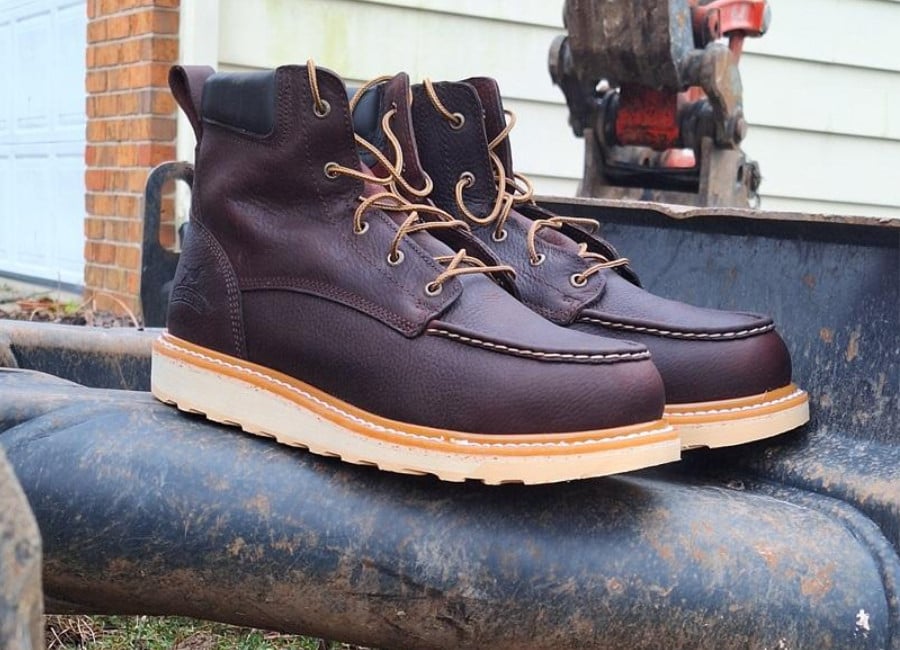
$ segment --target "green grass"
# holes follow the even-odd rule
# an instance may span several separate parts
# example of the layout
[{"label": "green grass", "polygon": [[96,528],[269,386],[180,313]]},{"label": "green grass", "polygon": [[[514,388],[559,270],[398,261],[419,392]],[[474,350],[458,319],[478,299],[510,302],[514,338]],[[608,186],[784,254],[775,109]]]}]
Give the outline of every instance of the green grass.
[{"label": "green grass", "polygon": [[46,616],[46,642],[48,650],[310,650],[367,650],[359,647],[307,637],[282,634],[179,617],[119,616]]}]

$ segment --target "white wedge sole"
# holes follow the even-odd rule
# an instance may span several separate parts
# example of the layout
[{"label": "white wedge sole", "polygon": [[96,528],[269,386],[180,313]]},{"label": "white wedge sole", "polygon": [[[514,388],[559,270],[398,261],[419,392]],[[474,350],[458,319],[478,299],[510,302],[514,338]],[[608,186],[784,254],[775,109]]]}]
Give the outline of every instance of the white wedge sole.
[{"label": "white wedge sole", "polygon": [[355,407],[285,374],[195,345],[166,333],[153,343],[151,390],[158,399],[185,411],[202,414],[212,421],[237,426],[250,433],[271,437],[281,443],[304,448],[319,455],[338,457],[349,463],[374,466],[387,471],[409,474],[431,474],[445,481],[479,480],[489,484],[514,483],[537,484],[593,477],[625,472],[679,460],[681,446],[677,433],[663,420],[610,429],[560,433],[489,435],[432,428],[387,419]]}]

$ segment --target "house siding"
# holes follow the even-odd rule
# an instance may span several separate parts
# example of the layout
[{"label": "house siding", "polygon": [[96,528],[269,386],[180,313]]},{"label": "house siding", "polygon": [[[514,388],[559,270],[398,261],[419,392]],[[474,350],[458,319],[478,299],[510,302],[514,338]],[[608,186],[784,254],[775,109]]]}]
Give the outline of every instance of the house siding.
[{"label": "house siding", "polygon": [[[214,60],[201,61],[226,69],[253,69],[306,60],[310,56],[354,82],[405,69],[413,78],[458,79],[482,74],[498,78],[508,107],[517,112],[519,121],[512,135],[518,169],[532,177],[540,193],[573,194],[583,163],[583,144],[567,126],[568,113],[561,92],[552,85],[546,68],[550,41],[562,31],[562,1],[528,0],[277,0],[256,2],[224,0],[204,3],[211,14],[194,21],[196,26],[213,25],[219,30]],[[748,41],[742,63],[745,109],[751,127],[744,149],[762,165],[762,208],[880,216],[900,216],[900,187],[894,169],[900,158],[900,41],[894,37],[900,22],[900,2],[887,0],[793,0],[773,3],[773,26],[765,38]],[[181,128],[179,139],[192,137]]]}]

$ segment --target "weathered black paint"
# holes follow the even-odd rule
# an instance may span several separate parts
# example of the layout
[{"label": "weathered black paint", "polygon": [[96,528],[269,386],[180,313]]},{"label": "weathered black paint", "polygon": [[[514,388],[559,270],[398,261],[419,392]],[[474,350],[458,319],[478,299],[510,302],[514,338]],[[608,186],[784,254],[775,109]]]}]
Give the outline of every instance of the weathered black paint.
[{"label": "weathered black paint", "polygon": [[0,320],[0,367],[19,367],[49,373],[90,387],[141,390],[150,390],[150,349],[153,340],[161,330],[136,330],[128,328],[95,328],[67,325],[8,320]]},{"label": "weathered black paint", "polygon": [[159,241],[161,209],[165,184],[170,181],[181,181],[187,183],[190,188],[193,184],[193,166],[188,163],[178,162],[171,162],[159,165],[151,171],[145,186],[144,203],[144,223],[142,248],[141,301],[143,324],[148,327],[160,327],[165,325],[167,306],[179,254],[163,247]]},{"label": "weathered black paint", "polygon": [[764,213],[733,209],[676,211],[689,218],[673,218],[666,206],[548,198],[543,203],[560,213],[600,219],[603,233],[631,263],[647,289],[659,294],[705,306],[761,311],[773,315],[792,353],[795,380],[811,393],[811,422],[800,431],[756,444],[718,452],[685,454],[691,473],[702,467],[742,467],[766,479],[829,495],[853,504],[879,524],[896,550],[900,550],[900,226],[900,222],[881,222],[871,219]]},{"label": "weathered black paint", "polygon": [[187,615],[313,634],[388,648],[819,648],[896,648],[898,559],[873,524],[855,512],[832,513],[829,500],[796,491],[741,483],[742,471],[733,471],[727,481],[669,477],[658,473],[535,487],[444,484],[428,478],[398,476],[319,457],[180,414],[143,393],[91,390],[30,373],[0,371],[0,442],[19,472],[45,536],[45,586],[51,602],[80,603],[82,611]]}]

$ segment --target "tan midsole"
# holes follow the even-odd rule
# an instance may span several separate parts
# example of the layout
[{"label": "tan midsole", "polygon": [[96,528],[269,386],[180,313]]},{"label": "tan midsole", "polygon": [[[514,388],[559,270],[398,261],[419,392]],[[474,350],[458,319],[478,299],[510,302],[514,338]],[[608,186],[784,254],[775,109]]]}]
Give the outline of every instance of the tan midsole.
[{"label": "tan midsole", "polygon": [[784,387],[761,394],[739,398],[696,403],[676,404],[666,404],[665,417],[675,424],[722,422],[784,411],[808,402],[808,394],[793,383]]},{"label": "tan midsole", "polygon": [[544,456],[586,454],[600,451],[626,449],[649,444],[678,441],[677,433],[663,420],[616,428],[578,432],[531,434],[478,434],[426,427],[383,418],[337,399],[305,383],[278,372],[197,346],[166,333],[153,343],[153,357],[168,359],[186,367],[212,372],[221,377],[229,377],[286,400],[311,412],[317,417],[361,436],[396,445],[444,452],[491,456]]},{"label": "tan midsole", "polygon": [[677,429],[681,437],[683,448],[700,447],[723,447],[747,443],[768,438],[797,428],[809,420],[809,402],[807,393],[791,384],[782,388],[758,395],[726,400],[689,404],[667,405],[665,412],[667,418]]}]

